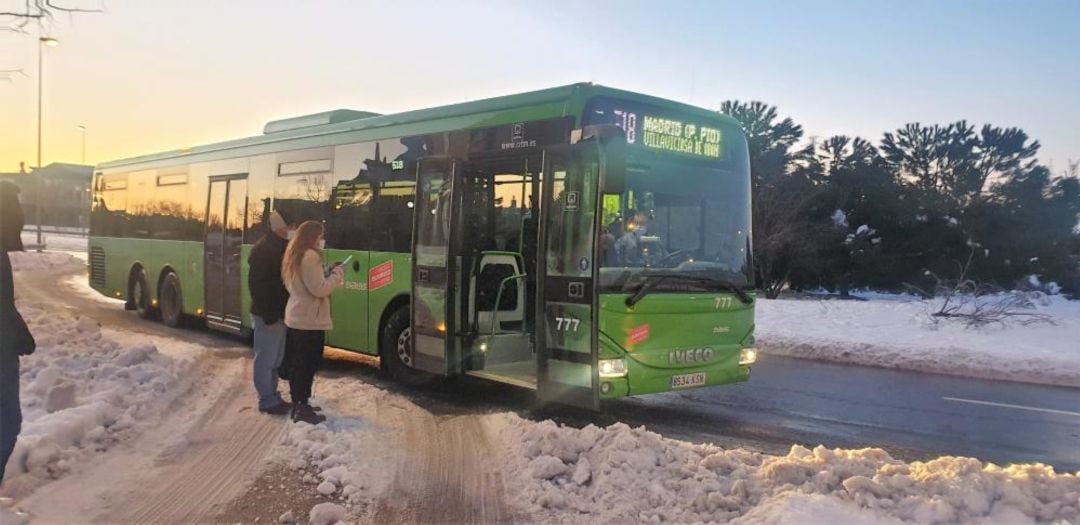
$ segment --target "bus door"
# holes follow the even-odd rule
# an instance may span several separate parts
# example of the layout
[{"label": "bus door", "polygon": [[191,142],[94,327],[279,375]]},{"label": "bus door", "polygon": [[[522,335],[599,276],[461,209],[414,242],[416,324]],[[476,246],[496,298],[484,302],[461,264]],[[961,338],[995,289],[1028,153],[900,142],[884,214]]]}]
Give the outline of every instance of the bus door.
[{"label": "bus door", "polygon": [[594,290],[597,273],[595,239],[600,201],[598,196],[600,169],[595,141],[590,141],[571,146],[546,150],[545,155],[541,212],[540,255],[537,260],[539,307],[537,313],[537,386],[540,399],[593,409],[599,408],[598,373],[597,296]]},{"label": "bus door", "polygon": [[204,278],[205,318],[208,326],[239,333],[242,328],[241,265],[241,250],[247,215],[247,185],[246,174],[211,178],[210,182],[204,242]]},{"label": "bus door", "polygon": [[456,245],[455,222],[458,196],[454,189],[456,163],[452,159],[441,157],[424,158],[418,162],[413,227],[411,309],[410,313],[413,366],[418,369],[437,374],[447,374],[454,362],[456,325],[455,290],[457,258],[451,248]]}]

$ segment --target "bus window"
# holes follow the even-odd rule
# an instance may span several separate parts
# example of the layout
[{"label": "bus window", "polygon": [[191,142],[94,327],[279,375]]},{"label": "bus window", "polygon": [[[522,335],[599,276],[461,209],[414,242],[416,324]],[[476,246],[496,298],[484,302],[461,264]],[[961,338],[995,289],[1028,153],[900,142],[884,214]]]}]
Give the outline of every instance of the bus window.
[{"label": "bus window", "polygon": [[274,190],[274,208],[293,221],[299,223],[309,220],[326,221],[325,208],[330,196],[331,163],[329,159],[280,162]]},{"label": "bus window", "polygon": [[335,173],[338,177],[333,186],[329,209],[327,245],[334,248],[409,253],[412,231],[412,217],[415,194],[415,162],[403,159],[408,151],[403,139],[390,139],[377,142],[344,146],[339,149],[342,164]]},{"label": "bus window", "polygon": [[98,175],[94,190],[95,194],[92,210],[91,228],[93,236],[118,237],[124,237],[126,233],[128,174],[111,174],[109,175]]}]

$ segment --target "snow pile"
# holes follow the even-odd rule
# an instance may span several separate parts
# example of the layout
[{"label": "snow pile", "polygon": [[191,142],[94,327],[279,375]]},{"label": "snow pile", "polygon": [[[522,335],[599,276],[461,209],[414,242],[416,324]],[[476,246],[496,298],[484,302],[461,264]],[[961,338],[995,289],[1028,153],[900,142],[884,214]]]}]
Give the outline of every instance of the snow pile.
[{"label": "snow pile", "polygon": [[829,361],[984,378],[1080,387],[1080,317],[1080,301],[1068,301],[1058,296],[1045,297],[1035,305],[1034,311],[1051,317],[1054,323],[990,325],[975,330],[949,321],[934,322],[929,315],[938,304],[908,296],[868,294],[869,301],[828,301],[782,299],[757,301],[756,333],[759,347],[764,353]]},{"label": "snow pile", "polygon": [[[327,421],[316,426],[304,423],[295,423],[290,426],[281,448],[276,453],[276,460],[290,467],[305,472],[304,481],[313,485],[313,489],[324,496],[335,498],[344,504],[349,513],[359,516],[393,479],[399,453],[391,444],[399,442],[396,433],[401,430],[400,424],[383,427],[375,423],[380,414],[380,403],[383,411],[409,404],[404,399],[350,377],[333,379],[321,378],[317,381],[313,403],[323,406]],[[312,510],[311,521],[316,522],[316,508]],[[321,511],[320,516],[327,516],[330,511]],[[338,517],[326,523],[345,519]]]},{"label": "snow pile", "polygon": [[19,307],[37,341],[36,353],[21,359],[20,387],[24,421],[20,437],[8,466],[5,481],[6,492],[24,492],[67,473],[84,458],[105,450],[154,422],[152,418],[177,389],[191,362],[160,354],[155,346],[138,337],[122,343],[103,335],[98,323],[89,317],[74,317],[54,305],[25,304],[20,302]]},{"label": "snow pile", "polygon": [[1080,478],[1042,465],[1022,465],[1003,468],[968,458],[944,457],[927,462],[903,463],[879,449],[847,450],[794,446],[786,456],[772,456],[740,449],[725,449],[667,439],[649,431],[619,423],[603,429],[591,425],[581,429],[563,427],[549,421],[534,423],[509,414],[490,416],[506,454],[504,479],[514,504],[538,522],[702,522],[773,523],[809,522],[860,523],[895,523],[901,520],[923,523],[1042,522],[1080,520]]},{"label": "snow pile", "polygon": [[80,260],[68,253],[58,252],[9,252],[13,270],[15,271],[44,270],[52,268],[83,264]]},{"label": "snow pile", "polygon": [[332,525],[339,522],[343,522],[347,516],[346,509],[339,505],[329,502],[325,502],[316,505],[309,511],[309,523],[312,525]]}]

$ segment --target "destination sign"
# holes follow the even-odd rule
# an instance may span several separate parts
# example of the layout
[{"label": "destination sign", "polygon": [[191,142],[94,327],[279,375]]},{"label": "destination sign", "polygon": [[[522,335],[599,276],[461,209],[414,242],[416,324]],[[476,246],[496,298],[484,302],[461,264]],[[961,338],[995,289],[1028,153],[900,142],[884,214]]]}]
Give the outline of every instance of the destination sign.
[{"label": "destination sign", "polygon": [[593,123],[613,124],[624,130],[628,144],[663,153],[669,153],[695,157],[703,159],[720,160],[723,156],[723,131],[716,126],[649,107],[636,106],[630,103],[608,99],[600,99],[592,103],[587,119]]}]

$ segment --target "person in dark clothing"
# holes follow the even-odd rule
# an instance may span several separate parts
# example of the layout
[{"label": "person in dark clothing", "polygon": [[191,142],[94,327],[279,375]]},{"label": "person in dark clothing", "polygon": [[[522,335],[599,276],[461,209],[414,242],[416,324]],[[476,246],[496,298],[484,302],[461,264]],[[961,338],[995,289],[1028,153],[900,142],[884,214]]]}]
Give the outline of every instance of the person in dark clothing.
[{"label": "person in dark clothing", "polygon": [[287,329],[284,323],[285,309],[289,296],[281,277],[282,262],[288,243],[288,237],[292,229],[278,212],[274,210],[269,217],[269,230],[253,247],[249,256],[248,286],[251,294],[251,315],[254,332],[254,343],[253,378],[258,397],[258,408],[260,412],[284,416],[290,412],[292,406],[283,400],[278,391],[278,374],[285,358]]},{"label": "person in dark clothing", "polygon": [[13,184],[0,181],[0,482],[2,482],[7,462],[14,449],[17,438],[21,430],[22,417],[19,396],[19,357],[33,353],[35,346],[34,340],[22,317],[16,309],[12,268],[8,251],[22,251],[21,233],[23,226],[23,214],[18,199],[18,188]]}]

